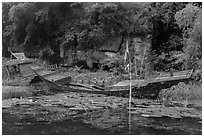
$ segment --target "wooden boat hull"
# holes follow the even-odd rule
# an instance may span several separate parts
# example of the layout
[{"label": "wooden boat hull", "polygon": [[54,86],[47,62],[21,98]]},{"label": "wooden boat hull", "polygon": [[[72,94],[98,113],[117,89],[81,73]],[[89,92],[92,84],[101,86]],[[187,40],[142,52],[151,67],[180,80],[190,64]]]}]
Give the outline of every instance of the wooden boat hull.
[{"label": "wooden boat hull", "polygon": [[144,98],[156,98],[159,94],[162,89],[166,89],[172,87],[173,85],[177,85],[180,82],[184,82],[186,83],[190,81],[192,79],[188,78],[184,78],[186,79],[175,80],[163,82],[149,83],[148,85],[138,88],[134,88],[133,91],[133,97]]},{"label": "wooden boat hull", "polygon": [[[160,79],[155,80],[155,79],[144,80],[140,83],[141,86],[138,85],[140,84],[135,84],[133,82],[132,95],[133,97],[144,98],[153,98],[157,97],[159,93],[162,89],[169,88],[174,85],[178,84],[180,82],[185,82],[189,81],[192,73],[192,71],[189,75],[178,78],[170,78],[170,79],[165,81]],[[129,85],[126,85],[122,87],[113,86],[108,88],[103,89],[105,90],[99,89],[97,89],[97,88],[93,86],[93,87],[82,85],[82,87],[72,85],[72,84],[65,85],[61,85],[54,82],[46,79],[33,70],[40,79],[51,89],[57,92],[57,91],[76,92],[83,92],[95,94],[103,94],[111,96],[119,96],[128,97],[129,95]]]},{"label": "wooden boat hull", "polygon": [[54,91],[58,92],[59,91],[75,92],[79,92],[78,93],[82,92],[86,93],[99,94],[103,94],[111,96],[117,95],[122,96],[129,93],[129,89],[128,88],[123,90],[102,90],[94,88],[90,89],[92,88],[81,87],[67,86],[57,84],[44,78],[38,74],[36,73],[41,80],[51,89]]}]

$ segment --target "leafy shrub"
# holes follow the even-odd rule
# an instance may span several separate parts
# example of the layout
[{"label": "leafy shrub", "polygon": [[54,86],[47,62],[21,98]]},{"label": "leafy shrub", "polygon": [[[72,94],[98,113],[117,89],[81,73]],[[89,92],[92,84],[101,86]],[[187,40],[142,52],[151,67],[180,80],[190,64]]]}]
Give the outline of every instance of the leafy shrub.
[{"label": "leafy shrub", "polygon": [[24,87],[20,86],[22,87],[16,86],[3,86],[2,89],[2,99],[18,98],[26,97],[30,95],[31,95],[31,89],[27,88],[29,87]]},{"label": "leafy shrub", "polygon": [[202,70],[200,69],[197,70],[196,69],[192,75],[192,78],[197,81],[201,82],[202,80]]},{"label": "leafy shrub", "polygon": [[183,82],[178,83],[180,84],[170,87],[172,88],[167,89],[163,89],[159,94],[158,98],[161,102],[165,103],[167,102],[178,101],[180,102],[188,100],[201,99],[202,95],[202,86],[195,83],[186,84]]}]

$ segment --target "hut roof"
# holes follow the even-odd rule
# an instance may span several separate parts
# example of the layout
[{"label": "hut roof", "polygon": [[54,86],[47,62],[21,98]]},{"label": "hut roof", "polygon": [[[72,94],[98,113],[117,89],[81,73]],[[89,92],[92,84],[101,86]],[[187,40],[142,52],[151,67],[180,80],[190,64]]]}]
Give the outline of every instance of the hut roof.
[{"label": "hut roof", "polygon": [[21,52],[22,53],[15,53],[11,52],[14,57],[18,60],[27,59],[25,56],[25,54]]},{"label": "hut roof", "polygon": [[27,59],[20,59],[22,60],[14,59],[10,60],[4,63],[3,65],[6,66],[19,65],[26,64],[30,64],[34,62],[35,60],[34,59],[30,59],[26,58]]},{"label": "hut roof", "polygon": [[11,53],[16,59],[12,59],[4,63],[3,65],[6,66],[16,65],[29,64],[35,61],[33,60],[35,59],[32,59],[26,58],[25,54],[22,52],[18,53],[14,53],[10,51]]}]

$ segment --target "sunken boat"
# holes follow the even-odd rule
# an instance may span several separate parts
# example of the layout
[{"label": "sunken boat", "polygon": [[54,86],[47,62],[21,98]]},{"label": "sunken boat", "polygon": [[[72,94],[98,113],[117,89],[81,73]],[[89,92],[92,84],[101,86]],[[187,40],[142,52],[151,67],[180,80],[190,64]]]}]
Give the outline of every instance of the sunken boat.
[{"label": "sunken boat", "polygon": [[113,85],[105,87],[98,84],[94,82],[90,82],[90,84],[76,83],[72,83],[71,80],[73,78],[67,76],[62,80],[54,80],[48,77],[44,77],[37,72],[37,71],[32,68],[31,68],[38,77],[51,89],[56,92],[58,91],[73,92],[83,92],[95,94],[103,94],[111,96],[118,96],[127,97],[129,96],[130,88],[130,83],[131,81],[132,95],[133,97],[144,98],[153,98],[157,97],[159,93],[162,89],[169,88],[174,85],[178,84],[180,82],[188,82],[191,78],[193,71],[194,70],[188,70],[176,72],[174,72],[174,75],[165,76],[161,76],[154,78],[135,80],[129,80],[121,81]]}]

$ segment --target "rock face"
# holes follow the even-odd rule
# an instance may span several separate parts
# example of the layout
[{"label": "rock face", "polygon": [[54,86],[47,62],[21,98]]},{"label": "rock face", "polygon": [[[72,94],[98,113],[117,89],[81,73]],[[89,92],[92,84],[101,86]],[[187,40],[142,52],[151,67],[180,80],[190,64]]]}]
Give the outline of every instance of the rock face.
[{"label": "rock face", "polygon": [[120,50],[121,46],[121,45],[123,42],[123,37],[109,37],[104,43],[99,50],[99,51],[108,52],[118,52]]}]

